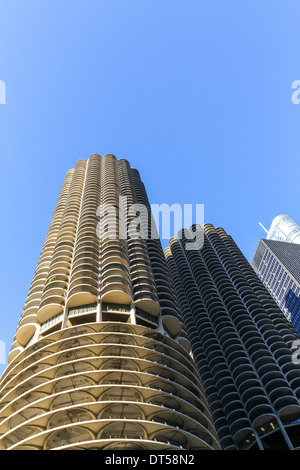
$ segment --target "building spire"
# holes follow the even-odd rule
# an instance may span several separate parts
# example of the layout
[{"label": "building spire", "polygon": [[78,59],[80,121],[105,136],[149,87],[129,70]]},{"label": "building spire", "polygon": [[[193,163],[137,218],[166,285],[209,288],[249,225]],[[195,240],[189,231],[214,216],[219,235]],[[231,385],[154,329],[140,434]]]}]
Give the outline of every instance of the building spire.
[{"label": "building spire", "polygon": [[263,226],[261,222],[259,222],[259,224],[268,235],[268,230]]}]

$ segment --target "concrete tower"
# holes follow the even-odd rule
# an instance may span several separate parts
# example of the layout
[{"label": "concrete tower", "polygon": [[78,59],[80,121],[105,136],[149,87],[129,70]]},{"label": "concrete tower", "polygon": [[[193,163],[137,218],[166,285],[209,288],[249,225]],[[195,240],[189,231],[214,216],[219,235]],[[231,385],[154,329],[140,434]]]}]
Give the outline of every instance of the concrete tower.
[{"label": "concrete tower", "polygon": [[[136,235],[136,213],[130,209],[138,207],[140,227],[153,228],[153,220],[146,217],[150,208],[145,189],[138,172],[124,159],[118,160],[112,155],[101,156],[94,154],[87,160],[80,160],[66,175],[24,307],[9,356],[9,365],[2,376],[0,384],[0,449],[115,449],[147,450],[164,449],[220,449],[218,441],[196,366],[190,355],[189,342],[182,328],[181,317],[159,239]],[[117,233],[112,233],[117,220]]]},{"label": "concrete tower", "polygon": [[[287,320],[231,237],[223,229],[207,224],[202,228],[197,226],[177,237],[171,239],[165,254],[172,277],[187,332],[191,341],[194,357],[198,367],[220,441],[223,449],[300,449],[300,366],[292,360],[293,341],[298,341],[299,337],[292,326]],[[198,249],[188,250],[186,240],[204,229],[204,242]]]}]

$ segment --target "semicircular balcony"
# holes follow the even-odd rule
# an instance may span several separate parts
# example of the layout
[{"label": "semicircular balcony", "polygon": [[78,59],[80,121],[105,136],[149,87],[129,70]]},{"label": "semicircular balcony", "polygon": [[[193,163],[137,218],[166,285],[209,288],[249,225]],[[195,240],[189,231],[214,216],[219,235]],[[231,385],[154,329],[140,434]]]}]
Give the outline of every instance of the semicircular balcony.
[{"label": "semicircular balcony", "polygon": [[91,278],[82,278],[75,281],[74,282],[68,293],[67,303],[67,307],[74,307],[78,306],[85,305],[97,302],[98,298],[98,287],[96,282]]},{"label": "semicircular balcony", "polygon": [[74,256],[73,261],[73,265],[83,262],[89,263],[98,264],[99,260],[99,256],[98,255],[95,251],[88,249],[80,249],[82,250],[78,250]]},{"label": "semicircular balcony", "polygon": [[151,278],[146,275],[142,275],[138,277],[134,276],[136,277],[131,276],[132,283],[134,291],[137,296],[139,292],[146,292],[150,294],[152,298],[158,299],[156,288],[155,284],[153,283]]},{"label": "semicircular balcony", "polygon": [[28,302],[25,303],[22,315],[23,316],[36,313],[40,305],[40,295],[39,298],[37,298]]},{"label": "semicircular balcony", "polygon": [[55,288],[48,291],[45,296],[46,297],[42,299],[37,315],[39,323],[43,323],[55,315],[63,311],[65,304],[65,297],[66,291],[63,289],[55,289]]},{"label": "semicircular balcony", "polygon": [[162,322],[164,327],[169,333],[173,338],[177,337],[180,333],[182,326],[181,322],[175,317],[173,315],[169,315],[163,311],[162,316]]},{"label": "semicircular balcony", "polygon": [[32,284],[31,283],[30,289],[28,293],[27,299],[29,300],[30,299],[31,301],[31,296],[33,297],[37,295],[41,295],[45,282],[46,279],[42,280],[44,281],[38,281]]},{"label": "semicircular balcony", "polygon": [[15,341],[13,342],[7,359],[8,364],[14,360],[19,354],[23,352],[24,348],[19,344],[17,340],[13,340]]},{"label": "semicircular balcony", "polygon": [[77,279],[81,277],[90,277],[96,281],[97,282],[98,282],[99,276],[99,270],[98,263],[94,262],[86,262],[86,260],[82,259],[77,262],[73,264],[72,270],[69,283],[71,285],[72,281]]},{"label": "semicircular balcony", "polygon": [[113,276],[121,277],[129,283],[130,283],[130,273],[128,267],[123,263],[114,263],[110,260],[106,262],[101,264],[100,271],[100,275],[101,281]]},{"label": "semicircular balcony", "polygon": [[250,443],[249,436],[253,434],[253,430],[248,419],[242,417],[234,422],[230,427],[230,429],[234,443],[239,446],[247,437]]},{"label": "semicircular balcony", "polygon": [[101,265],[105,266],[106,265],[110,263],[119,263],[125,265],[128,269],[129,267],[129,262],[128,257],[126,253],[123,249],[117,250],[107,251],[104,253],[102,253],[101,260]]},{"label": "semicircular balcony", "polygon": [[274,410],[270,405],[262,403],[261,403],[252,407],[252,408],[249,413],[249,418],[251,421],[253,427],[256,428],[265,424],[272,419],[274,419],[274,414],[275,416]]},{"label": "semicircular balcony", "polygon": [[[169,438],[178,444],[184,439],[184,446],[188,448],[218,448],[217,442],[196,370],[190,361],[189,356],[176,342],[152,330],[140,326],[114,323],[104,324],[98,323],[69,328],[51,333],[38,350],[39,342],[30,346],[8,373],[6,385],[10,391],[4,407],[0,406],[7,417],[0,422],[1,440],[7,448],[18,448],[23,445],[47,449],[51,436],[58,439],[58,433],[67,428],[79,429],[83,424],[91,435],[91,444],[83,433],[83,441],[76,433],[76,446],[81,443],[85,446],[94,445],[97,440],[111,423],[123,421],[145,423],[148,441],[153,445],[165,442],[166,430],[170,429],[171,434]],[[128,435],[119,438],[115,437],[115,442],[125,439],[130,440]],[[129,343],[120,343],[121,338],[128,339]],[[65,446],[75,445],[72,439]],[[27,414],[30,408],[33,415]],[[31,382],[34,378],[40,381]],[[138,411],[141,405],[142,414]],[[103,344],[105,337],[108,342]]]},{"label": "semicircular balcony", "polygon": [[33,315],[29,315],[28,317],[22,319],[17,329],[16,334],[16,339],[21,346],[26,346],[28,342],[34,334],[37,328],[37,316],[38,315],[34,314]]},{"label": "semicircular balcony", "polygon": [[136,307],[156,317],[158,317],[159,316],[161,312],[161,308],[157,300],[156,294],[152,296],[146,292],[141,291],[140,290],[139,295],[134,295],[134,302]]},{"label": "semicircular balcony", "polygon": [[127,283],[123,282],[120,278],[111,278],[102,284],[101,285],[100,290],[101,296],[101,300],[104,302],[122,304],[127,304],[127,305],[132,303],[132,297],[131,290]]},{"label": "semicircular balcony", "polygon": [[60,271],[60,274],[51,274],[48,278],[44,287],[43,292],[42,300],[47,297],[49,293],[51,293],[52,289],[57,290],[66,290],[68,282],[68,277],[65,273],[64,276]]},{"label": "semicircular balcony", "polygon": [[34,283],[43,281],[47,276],[50,263],[46,262],[48,263],[43,264],[42,268],[39,264],[39,269],[37,269],[33,277],[33,279],[31,285],[36,284]]},{"label": "semicircular balcony", "polygon": [[191,350],[191,344],[188,337],[186,332],[182,329],[181,330],[178,337],[178,341],[181,346],[188,352],[192,351]]}]

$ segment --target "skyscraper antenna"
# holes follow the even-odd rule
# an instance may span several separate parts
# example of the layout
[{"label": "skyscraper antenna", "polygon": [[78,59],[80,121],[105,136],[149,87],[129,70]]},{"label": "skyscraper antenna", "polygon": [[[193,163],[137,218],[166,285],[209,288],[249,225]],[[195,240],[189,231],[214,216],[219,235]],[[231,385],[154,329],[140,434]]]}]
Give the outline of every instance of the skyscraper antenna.
[{"label": "skyscraper antenna", "polygon": [[268,235],[268,230],[263,226],[261,222],[259,222],[259,224],[264,230]]}]

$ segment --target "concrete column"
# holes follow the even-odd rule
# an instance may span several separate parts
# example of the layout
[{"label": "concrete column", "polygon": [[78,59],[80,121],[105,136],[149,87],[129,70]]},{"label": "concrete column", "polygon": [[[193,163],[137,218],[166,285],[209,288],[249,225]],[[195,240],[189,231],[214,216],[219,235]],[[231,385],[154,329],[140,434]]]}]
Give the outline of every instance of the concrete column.
[{"label": "concrete column", "polygon": [[264,450],[264,448],[259,436],[255,429],[253,429],[253,432],[255,436],[259,449],[260,450]]},{"label": "concrete column", "polygon": [[102,301],[99,301],[97,305],[96,320],[96,322],[102,322]]},{"label": "concrete column", "polygon": [[62,323],[62,329],[66,328],[67,324],[68,316],[68,309],[65,305],[64,309],[64,313]]},{"label": "concrete column", "polygon": [[136,324],[135,307],[134,303],[133,302],[130,307],[130,320],[131,324],[137,325]]},{"label": "concrete column", "polygon": [[162,317],[160,316],[158,319],[158,323],[159,331],[161,334],[165,334],[165,333],[162,321]]},{"label": "concrete column", "polygon": [[276,417],[276,420],[281,430],[282,434],[289,449],[292,450],[294,449],[294,447],[283,425],[279,417]]}]

